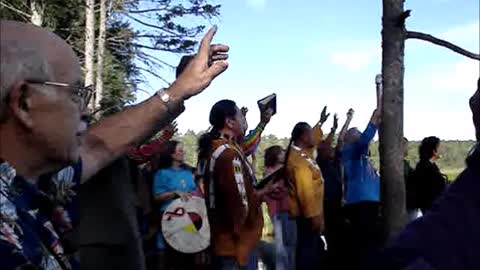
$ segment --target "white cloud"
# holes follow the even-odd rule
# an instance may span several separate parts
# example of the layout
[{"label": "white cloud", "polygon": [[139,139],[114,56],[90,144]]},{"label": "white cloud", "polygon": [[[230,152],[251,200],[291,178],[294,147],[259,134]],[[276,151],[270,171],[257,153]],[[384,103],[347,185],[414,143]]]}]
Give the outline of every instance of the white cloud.
[{"label": "white cloud", "polygon": [[246,0],[247,5],[255,9],[260,9],[265,7],[266,5],[267,0]]},{"label": "white cloud", "polygon": [[450,67],[446,69],[440,74],[434,74],[429,78],[431,85],[433,89],[456,93],[460,91],[464,93],[473,93],[474,82],[478,79],[480,70],[479,64],[476,60],[465,59],[461,61],[454,64]]},{"label": "white cloud", "polygon": [[368,51],[343,51],[341,52],[335,52],[330,56],[330,60],[332,64],[343,67],[351,71],[358,71],[363,69],[367,67],[372,63],[374,55]]},{"label": "white cloud", "polygon": [[478,33],[480,28],[480,24],[479,21],[475,21],[464,25],[455,27],[441,33],[439,37],[444,38],[453,42],[458,41],[462,42],[463,41],[477,41],[478,44],[479,37]]},{"label": "white cloud", "polygon": [[447,62],[440,65],[436,64],[432,64],[431,68],[413,73],[408,73],[405,82],[405,134],[412,139],[420,139],[427,136],[435,135],[445,139],[458,139],[465,140],[474,138],[474,130],[468,101],[470,97],[474,92],[479,74],[479,69],[478,62],[466,58],[456,62]]}]

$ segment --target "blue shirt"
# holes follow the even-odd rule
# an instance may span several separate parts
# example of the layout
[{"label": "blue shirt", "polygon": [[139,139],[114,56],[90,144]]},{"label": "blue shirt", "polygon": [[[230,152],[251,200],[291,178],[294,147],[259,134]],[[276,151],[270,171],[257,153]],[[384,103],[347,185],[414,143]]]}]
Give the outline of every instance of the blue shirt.
[{"label": "blue shirt", "polygon": [[342,152],[342,158],[344,166],[345,184],[345,198],[346,204],[349,204],[368,201],[369,202],[380,202],[380,184],[379,177],[368,158],[369,145],[375,135],[378,127],[372,123],[369,123],[366,129],[362,134],[359,141],[345,146]]},{"label": "blue shirt", "polygon": [[[154,178],[153,193],[156,197],[157,196],[167,192],[178,191],[188,193],[195,191],[197,189],[192,172],[193,171],[181,168],[178,169],[170,168],[168,169],[164,169],[157,171]],[[163,211],[166,209],[173,200],[174,199],[162,202],[160,210]]]}]

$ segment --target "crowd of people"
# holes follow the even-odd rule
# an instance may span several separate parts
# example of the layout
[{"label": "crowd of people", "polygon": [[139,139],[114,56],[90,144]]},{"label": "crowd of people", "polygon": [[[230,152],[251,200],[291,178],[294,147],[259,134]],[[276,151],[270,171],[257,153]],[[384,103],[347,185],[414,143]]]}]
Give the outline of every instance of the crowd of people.
[{"label": "crowd of people", "polygon": [[[184,101],[200,93],[228,67],[228,45],[211,45],[217,27],[211,28],[202,40],[197,54],[183,57],[177,69],[175,82],[146,101],[104,117],[95,123],[89,123],[86,112],[92,92],[91,88],[82,86],[80,63],[68,43],[46,29],[15,21],[1,21],[0,136],[0,265],[2,269],[122,269],[159,270],[216,269],[220,270],[257,269],[260,260],[267,269],[436,269],[480,269],[478,242],[480,238],[480,200],[476,193],[480,188],[480,143],[476,144],[467,160],[467,168],[451,186],[436,164],[440,156],[440,138],[426,137],[419,147],[420,160],[414,169],[405,159],[406,207],[411,222],[397,238],[387,243],[382,228],[380,177],[370,158],[369,146],[381,124],[382,85],[381,76],[376,76],[377,106],[363,131],[349,127],[355,112],[351,108],[339,133],[339,117],[335,114],[330,132],[325,137],[324,126],[330,115],[325,107],[316,126],[301,121],[293,127],[288,146],[274,145],[265,150],[264,172],[258,172],[252,159],[260,143],[262,133],[275,113],[272,109],[261,110],[260,123],[248,133],[247,109],[227,99],[216,102],[209,114],[210,128],[198,140],[198,163],[193,166],[185,163],[185,145],[172,139],[176,131],[175,119],[185,110]],[[170,245],[161,224],[168,208],[176,202],[187,202],[195,198],[203,198],[208,218],[210,241],[208,248],[195,253],[183,252]],[[261,205],[266,205],[275,230],[270,257],[260,241],[264,222]],[[477,91],[470,101],[478,141],[480,141],[480,79]],[[404,138],[405,158],[408,153],[408,140]],[[258,174],[264,174],[263,180],[257,179]]]}]

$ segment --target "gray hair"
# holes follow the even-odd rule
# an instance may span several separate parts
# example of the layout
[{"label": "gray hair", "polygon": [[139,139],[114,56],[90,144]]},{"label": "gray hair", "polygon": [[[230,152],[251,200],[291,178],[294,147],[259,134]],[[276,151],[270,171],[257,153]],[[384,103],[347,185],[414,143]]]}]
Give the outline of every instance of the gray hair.
[{"label": "gray hair", "polygon": [[14,84],[19,81],[28,79],[42,81],[48,81],[51,76],[51,68],[46,58],[42,54],[40,50],[36,49],[34,44],[26,44],[22,42],[12,40],[2,41],[0,43],[0,122],[3,121],[6,115],[6,102],[9,95]]}]

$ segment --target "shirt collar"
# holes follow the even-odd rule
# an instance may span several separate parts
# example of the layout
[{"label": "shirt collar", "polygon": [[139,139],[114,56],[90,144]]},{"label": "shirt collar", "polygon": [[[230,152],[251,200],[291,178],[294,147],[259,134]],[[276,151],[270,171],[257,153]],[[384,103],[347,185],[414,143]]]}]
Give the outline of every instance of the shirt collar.
[{"label": "shirt collar", "polygon": [[301,148],[295,145],[292,145],[292,148],[297,151],[301,152],[303,150]]},{"label": "shirt collar", "polygon": [[220,138],[224,139],[228,141],[232,141],[232,142],[234,141],[233,137],[227,134],[221,133],[220,134]]}]

